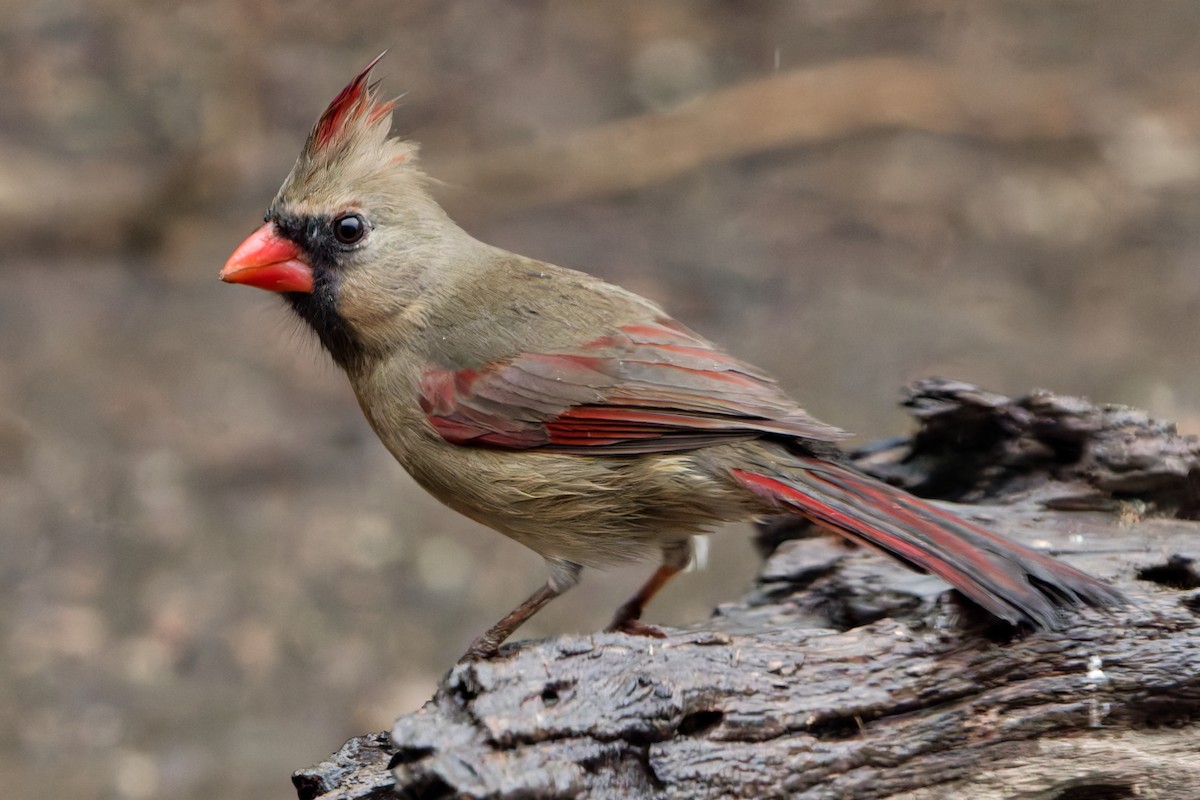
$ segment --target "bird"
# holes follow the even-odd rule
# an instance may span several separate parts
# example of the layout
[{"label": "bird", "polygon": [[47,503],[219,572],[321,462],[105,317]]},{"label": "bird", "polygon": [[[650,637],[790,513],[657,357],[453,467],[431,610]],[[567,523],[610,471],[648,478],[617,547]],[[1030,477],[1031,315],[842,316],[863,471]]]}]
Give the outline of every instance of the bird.
[{"label": "bird", "polygon": [[369,77],[383,53],[346,85],[319,117],[257,230],[235,249],[219,273],[222,280],[275,292],[310,328],[347,377],[367,421],[391,454],[416,482],[446,506],[523,544],[544,558],[549,572],[546,583],[471,643],[463,660],[490,659],[521,624],[579,581],[582,570],[658,557],[658,569],[615,613],[607,630],[646,636],[664,635],[640,619],[648,602],[692,559],[694,537],[721,523],[789,513],[941,578],[991,615],[1014,626],[1057,629],[1072,606],[1114,607],[1126,601],[1117,589],[1057,560],[857,470],[837,444],[849,435],[807,414],[769,374],[725,352],[672,317],[654,302],[591,275],[511,253],[479,241],[453,222],[433,197],[414,142],[391,135],[394,100],[383,100]]}]

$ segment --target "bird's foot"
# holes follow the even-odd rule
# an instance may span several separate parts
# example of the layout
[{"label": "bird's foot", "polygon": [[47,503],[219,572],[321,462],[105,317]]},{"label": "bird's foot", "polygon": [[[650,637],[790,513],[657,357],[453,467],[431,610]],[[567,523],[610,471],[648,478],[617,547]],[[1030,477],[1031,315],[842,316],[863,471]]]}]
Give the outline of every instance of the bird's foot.
[{"label": "bird's foot", "polygon": [[459,659],[458,664],[472,663],[489,660],[498,655],[500,643],[485,634],[476,639]]},{"label": "bird's foot", "polygon": [[626,619],[624,620],[615,620],[606,628],[606,632],[617,632],[637,636],[661,639],[666,637],[666,633],[657,627],[641,621],[637,619]]}]

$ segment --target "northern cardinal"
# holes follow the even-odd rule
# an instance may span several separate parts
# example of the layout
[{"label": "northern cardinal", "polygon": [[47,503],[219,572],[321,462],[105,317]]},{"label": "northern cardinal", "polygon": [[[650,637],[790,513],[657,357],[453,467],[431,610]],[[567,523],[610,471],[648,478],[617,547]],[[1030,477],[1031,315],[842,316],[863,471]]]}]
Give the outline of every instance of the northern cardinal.
[{"label": "northern cardinal", "polygon": [[514,630],[552,599],[577,583],[582,567],[626,562],[659,552],[659,569],[616,613],[609,630],[662,635],[638,620],[646,603],[691,560],[693,535],[721,522],[792,511],[856,542],[873,546],[920,570],[936,574],[992,614],[1011,623],[1054,628],[1065,605],[1109,606],[1122,602],[1120,592],[1073,568],[856,471],[835,446],[844,433],[809,416],[762,371],[728,355],[644,298],[588,275],[516,255],[477,241],[451,221],[429,193],[412,143],[389,137],[393,102],[381,102],[366,81],[378,57],[340,92],[316,122],[294,167],[271,204],[264,223],[237,248],[220,273],[220,279],[277,292],[312,329],[347,376],[372,429],[415,480],[443,503],[531,548],[546,560],[551,574],[546,584],[476,640],[464,658],[490,657]]}]

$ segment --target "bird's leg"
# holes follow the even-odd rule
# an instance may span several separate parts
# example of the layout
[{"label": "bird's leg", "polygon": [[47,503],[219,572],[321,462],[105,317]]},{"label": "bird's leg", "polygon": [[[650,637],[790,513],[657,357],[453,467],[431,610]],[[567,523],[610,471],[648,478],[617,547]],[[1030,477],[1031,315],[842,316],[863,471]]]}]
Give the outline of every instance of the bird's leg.
[{"label": "bird's leg", "polygon": [[483,634],[474,640],[459,662],[466,662],[487,659],[496,654],[500,645],[522,624],[561,592],[548,582],[515,608]]},{"label": "bird's leg", "polygon": [[686,568],[693,555],[692,538],[682,540],[663,547],[663,559],[660,566],[632,597],[619,607],[606,630],[610,632],[623,632],[627,634],[662,638],[666,635],[658,628],[639,621],[646,605],[674,576]]},{"label": "bird's leg", "polygon": [[514,631],[535,614],[550,601],[568,590],[578,583],[582,567],[575,563],[546,559],[551,569],[551,576],[543,586],[515,608],[483,634],[475,639],[466,652],[460,659],[459,663],[481,660],[494,656],[500,646]]}]

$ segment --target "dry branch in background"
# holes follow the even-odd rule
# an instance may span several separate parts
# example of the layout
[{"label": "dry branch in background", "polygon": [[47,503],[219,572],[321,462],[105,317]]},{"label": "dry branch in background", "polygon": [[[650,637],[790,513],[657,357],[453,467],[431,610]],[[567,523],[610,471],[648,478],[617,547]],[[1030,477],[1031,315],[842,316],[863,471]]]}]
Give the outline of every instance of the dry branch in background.
[{"label": "dry branch in background", "polygon": [[791,522],[777,520],[761,530],[760,541],[770,553],[753,592],[705,622],[657,640],[615,635],[571,636],[509,646],[498,660],[452,668],[427,706],[398,720],[391,733],[353,739],[328,762],[295,774],[301,798],[586,797],[715,798],[1012,798],[1190,798],[1200,784],[1200,573],[1196,566],[1200,443],[1132,409],[1103,407],[1042,392],[1015,401],[960,383],[933,380],[916,385],[908,402],[923,426],[915,438],[871,450],[860,463],[903,484],[973,500],[954,510],[1054,553],[1126,589],[1136,603],[1111,615],[1084,611],[1062,631],[1023,635],[980,618],[951,599],[940,582]]},{"label": "dry branch in background", "polygon": [[[761,153],[838,140],[873,130],[894,129],[967,136],[994,141],[1096,139],[1107,132],[1096,128],[1107,115],[1097,112],[1098,87],[1067,71],[969,72],[956,65],[911,58],[861,58],[780,73],[713,92],[671,111],[628,118],[555,139],[506,147],[431,163],[429,172],[444,185],[441,200],[456,216],[477,217],[588,198],[602,197],[655,185],[710,164]],[[40,231],[48,219],[71,218],[77,221],[70,229],[52,228],[56,246],[111,247],[116,242],[144,237],[164,215],[185,215],[212,193],[211,187],[245,174],[247,166],[224,150],[210,155],[188,152],[171,159],[70,156],[15,150],[0,160],[0,210],[15,231]],[[1127,97],[1112,89],[1101,99],[1112,107],[1131,107],[1179,121],[1188,131],[1198,128],[1190,87],[1166,87],[1154,92],[1130,86]],[[274,190],[273,177],[253,175],[266,194]],[[33,195],[22,189],[36,184]]]},{"label": "dry branch in background", "polygon": [[[446,203],[488,213],[614,194],[660,183],[707,164],[769,151],[840,139],[868,131],[893,128],[1002,141],[1055,140],[1094,135],[1096,89],[1076,76],[1054,71],[974,75],[955,65],[899,58],[864,58],[787,72],[716,91],[669,112],[644,115],[603,125],[559,139],[519,145],[435,164],[430,171],[449,186],[467,191],[447,192]],[[1158,99],[1174,110],[1179,106],[1168,92]]]}]

